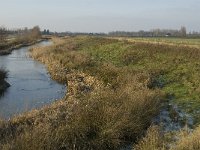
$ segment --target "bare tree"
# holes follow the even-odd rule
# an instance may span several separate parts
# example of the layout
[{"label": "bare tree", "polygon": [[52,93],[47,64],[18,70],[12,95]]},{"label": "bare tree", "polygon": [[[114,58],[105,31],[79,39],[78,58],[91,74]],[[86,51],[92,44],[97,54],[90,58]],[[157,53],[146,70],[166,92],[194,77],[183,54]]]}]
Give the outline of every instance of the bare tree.
[{"label": "bare tree", "polygon": [[182,26],[180,30],[180,34],[182,37],[186,37],[187,34],[186,27]]},{"label": "bare tree", "polygon": [[6,40],[7,34],[8,36],[7,29],[4,27],[0,27],[0,42],[4,42]]},{"label": "bare tree", "polygon": [[41,37],[41,34],[39,26],[34,26],[36,27],[33,27],[31,31],[31,35],[33,39],[37,39]]}]

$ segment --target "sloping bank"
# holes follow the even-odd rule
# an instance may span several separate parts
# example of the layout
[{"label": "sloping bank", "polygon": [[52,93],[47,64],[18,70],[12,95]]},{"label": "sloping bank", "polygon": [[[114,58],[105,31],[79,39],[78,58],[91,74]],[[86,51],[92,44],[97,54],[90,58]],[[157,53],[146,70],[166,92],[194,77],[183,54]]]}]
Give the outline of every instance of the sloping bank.
[{"label": "sloping bank", "polygon": [[[166,135],[159,131],[159,127],[150,127],[152,119],[159,114],[161,104],[161,100],[166,98],[164,93],[174,94],[180,100],[186,97],[191,97],[194,92],[188,93],[181,91],[182,87],[192,90],[193,86],[197,86],[200,84],[184,84],[180,86],[174,86],[174,84],[200,82],[198,79],[199,58],[200,54],[198,49],[192,49],[185,47],[148,44],[138,42],[134,43],[110,39],[89,37],[73,37],[75,38],[58,39],[54,39],[54,45],[49,47],[32,49],[32,57],[46,64],[51,75],[54,79],[62,83],[68,83],[68,90],[65,98],[39,110],[35,110],[7,121],[0,121],[0,149],[40,149],[70,149],[77,150],[88,149],[93,150],[116,149],[120,149],[126,145],[135,144],[145,133],[148,128],[147,135],[134,146],[135,149],[142,150],[157,150],[174,149],[178,150],[199,148],[199,127],[192,133],[185,131],[180,132],[180,136],[176,135],[179,140],[172,139],[174,133],[170,133]],[[167,81],[163,88],[157,88],[154,84],[158,85],[162,80]],[[189,72],[193,72],[193,78],[187,77]],[[153,79],[158,76],[161,76],[155,80]]]},{"label": "sloping bank", "polygon": [[0,55],[9,55],[13,50],[28,46],[30,46],[38,43],[44,40],[47,40],[45,39],[34,39],[36,40],[26,41],[16,41],[18,40],[8,43],[7,43],[4,45],[1,44],[0,47]]},{"label": "sloping bank", "polygon": [[0,126],[0,149],[62,149],[119,149],[128,144],[136,142],[144,133],[151,123],[152,118],[156,116],[159,112],[160,100],[162,96],[161,91],[154,89],[149,89],[148,85],[150,81],[150,75],[146,72],[134,70],[122,65],[117,65],[111,61],[106,61],[102,58],[97,57],[91,53],[91,50],[97,50],[102,51],[102,45],[110,46],[118,41],[100,38],[78,37],[76,38],[58,39],[54,39],[54,45],[49,47],[32,49],[32,57],[46,64],[50,73],[53,78],[62,83],[68,83],[68,89],[66,97],[62,100],[56,102],[39,110],[35,110],[20,116],[15,117],[9,121],[1,121]]}]

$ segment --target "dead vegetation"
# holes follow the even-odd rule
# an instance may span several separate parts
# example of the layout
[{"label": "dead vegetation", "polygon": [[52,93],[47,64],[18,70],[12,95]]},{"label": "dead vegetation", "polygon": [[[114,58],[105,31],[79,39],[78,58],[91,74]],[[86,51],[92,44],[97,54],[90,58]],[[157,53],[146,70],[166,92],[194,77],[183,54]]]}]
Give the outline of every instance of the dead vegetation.
[{"label": "dead vegetation", "polygon": [[[67,93],[64,99],[56,102],[39,110],[35,110],[12,119],[8,121],[1,121],[0,126],[0,149],[6,150],[11,149],[17,150],[36,149],[68,149],[77,150],[88,149],[92,150],[119,149],[130,143],[139,143],[133,147],[138,150],[163,150],[168,149],[163,133],[159,131],[159,127],[151,127],[152,118],[158,115],[162,101],[165,97],[165,92],[155,86],[151,87],[152,83],[159,74],[167,73],[170,64],[163,63],[164,68],[159,68],[159,65],[154,65],[153,60],[159,61],[162,55],[166,57],[171,56],[172,50],[175,48],[175,52],[183,54],[187,53],[191,57],[196,56],[188,51],[182,52],[179,47],[165,47],[167,52],[161,50],[162,46],[157,46],[149,44],[145,45],[140,43],[130,44],[127,41],[123,42],[116,40],[100,38],[86,37],[74,37],[76,38],[54,39],[54,45],[43,48],[35,48],[30,51],[33,58],[45,63],[53,79],[68,85]],[[182,145],[187,137],[180,140],[176,143],[177,149]],[[143,65],[144,61],[146,63],[143,68],[139,64]],[[194,131],[194,138],[198,134]],[[138,141],[145,134],[147,136]],[[145,60],[150,60],[147,64]],[[137,49],[143,49],[143,52]],[[148,133],[145,132],[149,128]],[[132,51],[126,49],[133,49]],[[134,63],[136,66],[132,67]],[[159,54],[159,56],[153,54]]]}]

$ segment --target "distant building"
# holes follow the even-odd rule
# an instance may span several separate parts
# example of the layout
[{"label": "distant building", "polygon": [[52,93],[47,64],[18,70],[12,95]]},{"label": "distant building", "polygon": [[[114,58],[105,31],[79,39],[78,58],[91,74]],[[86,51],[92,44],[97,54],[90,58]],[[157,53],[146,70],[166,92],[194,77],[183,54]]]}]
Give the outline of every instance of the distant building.
[{"label": "distant building", "polygon": [[164,36],[168,37],[171,36],[171,33],[168,33]]}]

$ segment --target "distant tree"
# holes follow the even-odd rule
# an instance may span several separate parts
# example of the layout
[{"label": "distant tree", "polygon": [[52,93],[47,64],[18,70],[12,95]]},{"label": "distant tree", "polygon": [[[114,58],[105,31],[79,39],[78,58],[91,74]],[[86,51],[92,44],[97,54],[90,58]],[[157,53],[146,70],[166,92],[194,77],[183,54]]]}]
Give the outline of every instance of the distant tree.
[{"label": "distant tree", "polygon": [[182,26],[180,30],[180,33],[181,37],[186,37],[187,34],[186,27]]},{"label": "distant tree", "polygon": [[154,29],[152,30],[153,34],[153,36],[161,36],[160,33],[161,35],[161,31],[158,27],[158,29]]},{"label": "distant tree", "polygon": [[24,33],[28,33],[29,31],[28,27],[25,27],[23,30]]},{"label": "distant tree", "polygon": [[140,30],[139,32],[138,30],[138,34],[141,38],[142,37],[145,35],[145,31],[144,30]]},{"label": "distant tree", "polygon": [[0,27],[0,42],[4,42],[6,39],[6,38],[8,35],[7,29],[4,27]]},{"label": "distant tree", "polygon": [[49,35],[50,33],[49,29],[44,29],[44,31],[42,33],[45,35]]},{"label": "distant tree", "polygon": [[41,36],[41,34],[39,26],[36,26],[32,28],[31,31],[31,38],[36,39],[40,38]]},{"label": "distant tree", "polygon": [[44,29],[43,34],[46,35],[47,31],[48,30]]},{"label": "distant tree", "polygon": [[50,33],[49,29],[47,29],[46,34],[49,35]]}]

